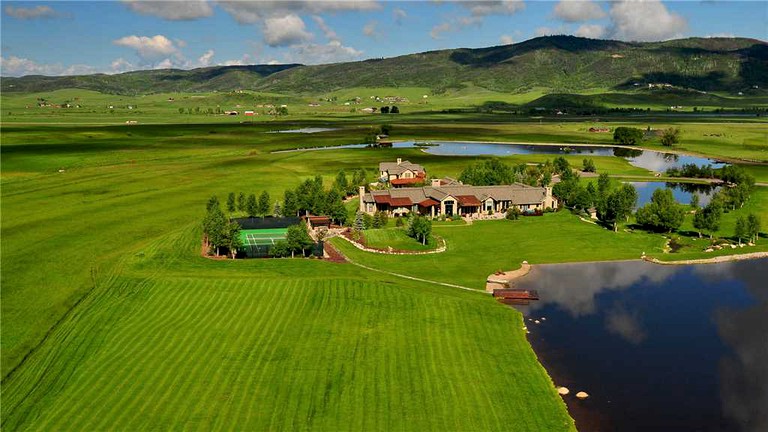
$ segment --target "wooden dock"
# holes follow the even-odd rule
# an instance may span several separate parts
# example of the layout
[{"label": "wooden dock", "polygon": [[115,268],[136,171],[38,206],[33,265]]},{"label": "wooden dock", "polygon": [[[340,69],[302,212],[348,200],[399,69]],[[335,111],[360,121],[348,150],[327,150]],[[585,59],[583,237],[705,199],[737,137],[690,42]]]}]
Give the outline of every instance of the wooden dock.
[{"label": "wooden dock", "polygon": [[539,300],[539,296],[537,291],[533,290],[513,289],[493,289],[493,297],[502,300],[513,300],[522,301]]}]

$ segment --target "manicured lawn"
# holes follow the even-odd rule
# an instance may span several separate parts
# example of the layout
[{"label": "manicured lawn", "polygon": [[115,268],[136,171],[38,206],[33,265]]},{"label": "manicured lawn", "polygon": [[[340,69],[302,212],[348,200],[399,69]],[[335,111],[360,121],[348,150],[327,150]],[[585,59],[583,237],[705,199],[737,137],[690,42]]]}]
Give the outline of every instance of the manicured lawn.
[{"label": "manicured lawn", "polygon": [[516,221],[482,221],[461,227],[434,227],[434,233],[444,238],[447,245],[447,252],[420,256],[391,256],[362,252],[339,240],[333,240],[334,244],[353,260],[373,267],[408,275],[480,289],[484,289],[486,277],[497,270],[509,270],[518,268],[521,262],[538,263],[631,259],[639,259],[642,253],[661,253],[664,240],[661,236],[637,231],[633,233],[621,232],[616,233],[580,220],[565,210],[538,217],[523,217]]},{"label": "manicured lawn", "polygon": [[195,247],[184,240],[191,230],[185,230],[146,247],[124,263],[124,275],[106,280],[84,301],[79,312],[67,317],[17,373],[3,383],[3,425],[5,430],[154,430],[183,429],[228,430],[507,430],[512,431],[575,430],[560,397],[526,341],[520,314],[484,295],[434,287],[401,280],[375,279],[375,275],[360,274],[356,267],[305,260],[263,260],[215,262],[187,255]]},{"label": "manicured lawn", "polygon": [[413,238],[408,236],[403,228],[386,228],[384,229],[375,229],[365,230],[363,233],[367,246],[380,249],[386,249],[390,247],[396,250],[410,250],[417,251],[434,249],[437,242],[432,236],[425,246]]}]

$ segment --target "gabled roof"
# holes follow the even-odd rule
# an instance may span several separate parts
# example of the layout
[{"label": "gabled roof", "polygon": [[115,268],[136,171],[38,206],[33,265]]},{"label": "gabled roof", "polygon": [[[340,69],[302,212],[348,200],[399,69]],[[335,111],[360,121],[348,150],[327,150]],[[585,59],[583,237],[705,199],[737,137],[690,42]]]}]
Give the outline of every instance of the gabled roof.
[{"label": "gabled roof", "polygon": [[381,162],[379,165],[379,172],[386,172],[391,175],[399,175],[408,170],[418,174],[422,172],[426,172],[423,166],[406,161],[401,161],[400,165],[396,162]]},{"label": "gabled roof", "polygon": [[479,206],[482,204],[481,203],[478,199],[478,198],[473,195],[457,195],[455,196],[461,206]]}]

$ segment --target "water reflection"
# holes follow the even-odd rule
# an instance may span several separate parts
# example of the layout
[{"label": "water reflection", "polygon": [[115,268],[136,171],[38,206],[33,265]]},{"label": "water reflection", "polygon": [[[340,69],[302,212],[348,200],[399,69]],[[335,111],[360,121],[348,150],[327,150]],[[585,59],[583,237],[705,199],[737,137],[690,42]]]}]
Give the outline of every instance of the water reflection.
[{"label": "water reflection", "polygon": [[768,431],[768,285],[764,282],[768,272],[768,259],[759,260],[696,266],[660,266],[639,261],[536,266],[529,276],[517,282],[519,288],[538,290],[541,300],[518,308],[530,319],[540,319],[539,324],[529,321],[529,340],[557,384],[569,386],[573,392],[585,389],[592,396],[584,402],[571,397],[565,398],[572,415],[583,430]]},{"label": "water reflection", "polygon": [[670,188],[676,201],[682,204],[690,204],[693,195],[699,196],[699,206],[705,206],[711,202],[712,197],[717,190],[719,190],[719,186],[708,184],[678,183],[670,182],[627,182],[636,188],[638,195],[637,207],[643,206],[650,201],[653,193],[656,189]]}]

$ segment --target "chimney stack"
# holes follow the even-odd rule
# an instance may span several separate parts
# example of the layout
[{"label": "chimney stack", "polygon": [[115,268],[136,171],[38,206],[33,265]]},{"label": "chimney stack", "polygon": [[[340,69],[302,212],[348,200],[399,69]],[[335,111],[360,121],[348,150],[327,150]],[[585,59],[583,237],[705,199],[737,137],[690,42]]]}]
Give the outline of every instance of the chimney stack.
[{"label": "chimney stack", "polygon": [[402,161],[402,159],[401,158],[397,158],[397,165],[401,165]]},{"label": "chimney stack", "polygon": [[359,186],[359,211],[364,212],[365,212],[365,205],[364,200],[365,190],[365,186]]}]

